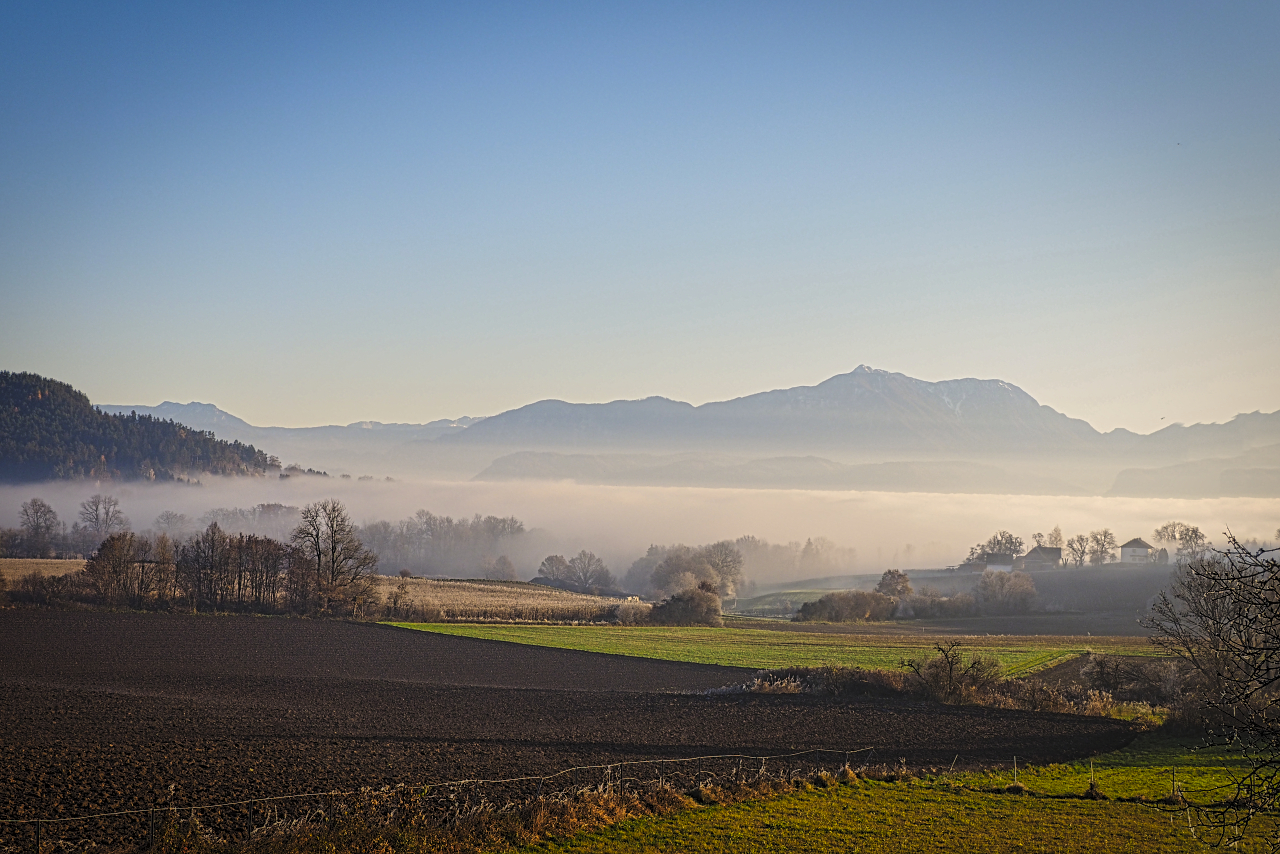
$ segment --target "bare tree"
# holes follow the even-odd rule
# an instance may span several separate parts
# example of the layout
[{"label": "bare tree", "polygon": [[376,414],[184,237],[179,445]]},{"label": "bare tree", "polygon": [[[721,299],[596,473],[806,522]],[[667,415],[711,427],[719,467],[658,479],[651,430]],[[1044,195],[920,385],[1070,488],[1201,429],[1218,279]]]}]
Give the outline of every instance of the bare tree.
[{"label": "bare tree", "polygon": [[1157,542],[1177,543],[1177,562],[1182,563],[1202,559],[1209,551],[1212,545],[1198,527],[1175,521],[1171,521],[1159,527],[1152,533]]},{"label": "bare tree", "polygon": [[211,523],[202,533],[192,537],[178,549],[175,570],[177,583],[189,602],[193,613],[197,611],[201,604],[212,604],[215,608],[219,602],[222,585],[221,581],[227,574],[231,558],[229,539],[216,523]]},{"label": "bare tree", "polygon": [[590,551],[582,550],[578,555],[568,560],[568,580],[581,589],[586,590],[591,588],[610,587],[614,585],[613,576],[603,560]]},{"label": "bare tree", "polygon": [[561,555],[548,555],[541,563],[537,571],[539,576],[556,581],[569,581],[569,562]]},{"label": "bare tree", "polygon": [[493,580],[512,581],[517,579],[516,569],[510,559],[505,555],[500,555],[493,563],[485,567],[485,578]]},{"label": "bare tree", "polygon": [[171,540],[175,541],[185,539],[192,526],[192,520],[184,514],[169,510],[160,513],[153,524],[153,528],[159,533],[165,535]]},{"label": "bare tree", "polygon": [[327,601],[333,598],[357,598],[367,592],[368,580],[377,564],[377,555],[365,548],[343,504],[334,498],[307,505],[301,512],[301,522],[293,531],[291,541],[303,554],[314,572],[317,592]]},{"label": "bare tree", "polygon": [[[1208,743],[1240,752],[1250,769],[1235,779],[1235,797],[1224,798],[1220,792],[1213,793],[1211,803],[1194,805],[1202,826],[1217,831],[1219,844],[1239,842],[1248,823],[1260,813],[1273,813],[1280,804],[1280,568],[1275,549],[1249,551],[1230,535],[1228,549],[1184,562],[1172,586],[1172,596],[1162,593],[1145,625],[1153,631],[1152,642],[1189,663],[1201,677]],[[1271,851],[1280,850],[1280,838],[1270,839]]]},{"label": "bare tree", "polygon": [[1081,534],[1072,537],[1066,541],[1065,548],[1070,560],[1078,567],[1082,567],[1089,553],[1090,543],[1088,536]]},{"label": "bare tree", "polygon": [[[718,596],[725,597],[734,596],[742,581],[744,558],[742,553],[733,542],[725,540],[717,542],[703,547],[700,551],[707,564],[711,566],[718,577],[716,584]],[[829,542],[820,538],[820,542],[824,544]]]},{"label": "bare tree", "polygon": [[1110,529],[1103,529],[1089,533],[1088,550],[1088,556],[1091,564],[1099,565],[1114,561],[1114,552],[1118,546],[1118,542]]},{"label": "bare tree", "polygon": [[79,520],[82,524],[96,535],[104,539],[112,534],[128,530],[131,524],[119,508],[119,502],[114,496],[96,494],[80,504]]},{"label": "bare tree", "polygon": [[59,532],[59,519],[52,507],[40,498],[33,498],[21,505],[20,524],[27,540],[26,551],[34,557],[47,557],[52,550],[54,537]]},{"label": "bare tree", "polygon": [[1045,545],[1052,548],[1064,548],[1065,542],[1060,526],[1055,526],[1047,537]]}]

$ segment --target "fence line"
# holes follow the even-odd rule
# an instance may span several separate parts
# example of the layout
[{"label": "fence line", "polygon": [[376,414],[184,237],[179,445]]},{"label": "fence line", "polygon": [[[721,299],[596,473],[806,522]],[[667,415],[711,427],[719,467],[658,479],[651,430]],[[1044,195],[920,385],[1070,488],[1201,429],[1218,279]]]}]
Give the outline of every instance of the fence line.
[{"label": "fence line", "polygon": [[[520,782],[547,781],[578,771],[609,769],[624,766],[670,763],[683,763],[722,759],[745,759],[767,761],[771,759],[788,759],[815,754],[844,754],[847,762],[850,756],[875,750],[871,748],[848,750],[815,748],[786,754],[755,755],[743,754],[719,754],[680,758],[631,760],[566,768],[548,775],[533,775],[494,779],[467,779],[434,783],[396,784],[385,788],[420,787],[424,790],[465,785],[494,785]],[[324,797],[342,797],[360,794],[361,790],[339,791],[330,791],[271,796],[210,804],[183,806],[172,805],[110,812],[71,817],[18,819],[0,818],[0,824],[46,824],[84,821],[118,816],[148,814],[159,810],[199,811],[258,803]]]}]

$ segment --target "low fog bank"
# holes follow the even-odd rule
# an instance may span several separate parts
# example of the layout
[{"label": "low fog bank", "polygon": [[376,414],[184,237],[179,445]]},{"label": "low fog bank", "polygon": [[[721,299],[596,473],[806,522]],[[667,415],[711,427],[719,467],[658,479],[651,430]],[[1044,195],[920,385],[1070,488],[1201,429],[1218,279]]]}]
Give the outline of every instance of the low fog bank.
[{"label": "low fog bank", "polygon": [[1057,526],[1068,536],[1109,527],[1121,543],[1135,536],[1149,539],[1154,528],[1174,518],[1198,526],[1220,546],[1227,528],[1241,538],[1272,539],[1280,525],[1280,498],[1179,499],[596,486],[561,482],[366,482],[333,478],[291,477],[289,480],[209,478],[203,485],[55,482],[0,487],[0,527],[17,527],[21,502],[39,496],[51,505],[68,525],[76,520],[79,503],[95,493],[112,493],[137,531],[149,529],[163,510],[185,514],[195,521],[217,508],[251,508],[262,503],[300,506],[330,496],[347,504],[353,519],[362,525],[382,520],[395,523],[423,509],[439,516],[467,519],[475,515],[517,518],[533,534],[525,539],[524,553],[510,556],[520,579],[536,575],[538,562],[549,553],[576,554],[582,548],[600,554],[618,577],[653,544],[701,544],[736,539],[747,534],[775,544],[825,540],[839,549],[830,573],[814,573],[812,566],[791,566],[780,560],[766,569],[747,567],[755,583],[770,586],[820,574],[881,573],[885,568],[930,568],[960,563],[971,546],[1002,528],[1026,539]]}]

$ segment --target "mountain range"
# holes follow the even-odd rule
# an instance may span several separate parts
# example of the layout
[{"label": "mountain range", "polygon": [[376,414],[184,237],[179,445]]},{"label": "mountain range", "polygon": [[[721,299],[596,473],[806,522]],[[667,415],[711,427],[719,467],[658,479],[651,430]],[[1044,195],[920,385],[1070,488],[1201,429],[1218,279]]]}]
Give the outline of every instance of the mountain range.
[{"label": "mountain range", "polygon": [[104,412],[151,414],[260,447],[288,462],[360,473],[484,479],[568,479],[592,483],[925,491],[1206,496],[1215,495],[1280,495],[1280,412],[1240,414],[1225,424],[1173,425],[1146,436],[1121,429],[1105,433],[1042,404],[1017,386],[998,380],[963,379],[929,382],[861,365],[814,386],[776,390],[698,406],[659,397],[590,405],[546,399],[486,418],[463,418],[420,424],[359,423],[306,428],[255,427],[211,405],[166,403],[156,406],[101,406]]}]

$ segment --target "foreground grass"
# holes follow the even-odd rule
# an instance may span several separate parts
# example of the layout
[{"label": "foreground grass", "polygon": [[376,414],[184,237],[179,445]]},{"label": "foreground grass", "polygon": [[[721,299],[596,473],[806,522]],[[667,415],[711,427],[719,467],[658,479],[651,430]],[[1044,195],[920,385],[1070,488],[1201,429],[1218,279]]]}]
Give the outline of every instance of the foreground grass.
[{"label": "foreground grass", "polygon": [[[731,851],[768,853],[808,851],[893,852],[1131,851],[1136,852],[1203,852],[1210,834],[1190,830],[1187,813],[1153,803],[1170,792],[1171,767],[1178,767],[1178,778],[1195,801],[1195,791],[1228,784],[1239,761],[1220,752],[1190,752],[1187,743],[1147,736],[1127,749],[1095,759],[1093,769],[1101,791],[1111,798],[1136,799],[1127,802],[1078,799],[1090,781],[1089,762],[1025,769],[1018,776],[1029,792],[1019,795],[998,791],[1012,782],[1012,771],[945,775],[894,783],[860,780],[764,800],[689,810],[671,816],[633,820],[568,839],[545,842],[522,850],[542,852],[667,852]],[[1235,850],[1265,850],[1260,838],[1275,831],[1274,821],[1259,821],[1250,840]]]},{"label": "foreground grass", "polygon": [[403,628],[542,646],[650,658],[763,669],[796,666],[840,665],[867,668],[896,668],[902,660],[931,653],[936,640],[961,641],[967,651],[994,655],[1011,675],[1025,674],[1063,661],[1090,650],[1125,655],[1150,655],[1155,652],[1145,639],[1125,637],[948,637],[857,634],[818,634],[747,629],[577,626],[547,626],[391,623]]},{"label": "foreground grass", "polygon": [[540,844],[522,850],[544,852],[701,852],[724,851],[766,854],[777,852],[1026,852],[1193,852],[1205,850],[1180,816],[1168,815],[1144,805],[1076,800],[1045,800],[1025,796],[982,794],[921,784],[863,782],[768,800],[690,811],[666,818],[635,820],[569,840]]}]

